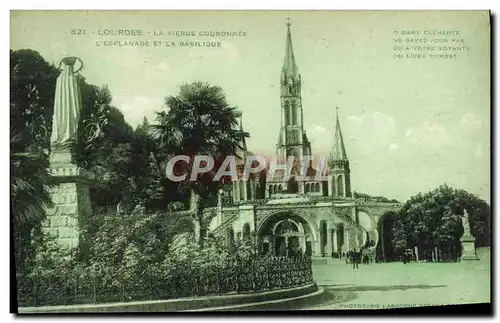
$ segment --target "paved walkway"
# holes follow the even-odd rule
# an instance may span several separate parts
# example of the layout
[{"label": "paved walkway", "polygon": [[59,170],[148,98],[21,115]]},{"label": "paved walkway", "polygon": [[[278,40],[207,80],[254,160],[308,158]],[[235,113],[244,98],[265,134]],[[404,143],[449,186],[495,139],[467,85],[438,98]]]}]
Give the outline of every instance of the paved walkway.
[{"label": "paved walkway", "polygon": [[341,262],[330,264],[314,265],[314,276],[318,285],[325,288],[325,293],[323,297],[312,304],[302,305],[294,308],[299,309],[372,309],[392,307],[405,307],[414,306],[490,302],[490,267],[489,258],[473,262],[449,263],[396,263],[374,264],[368,266],[360,265],[359,269],[353,270],[351,266]]}]

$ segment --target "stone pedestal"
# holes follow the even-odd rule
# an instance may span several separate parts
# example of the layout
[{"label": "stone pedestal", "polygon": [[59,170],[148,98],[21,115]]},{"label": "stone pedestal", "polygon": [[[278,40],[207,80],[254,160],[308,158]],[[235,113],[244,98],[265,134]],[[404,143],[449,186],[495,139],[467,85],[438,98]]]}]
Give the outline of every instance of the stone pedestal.
[{"label": "stone pedestal", "polygon": [[475,244],[475,239],[473,236],[469,235],[465,235],[460,239],[462,248],[461,260],[463,261],[474,260],[479,260],[479,258],[476,253]]},{"label": "stone pedestal", "polygon": [[43,230],[54,236],[61,245],[69,249],[74,248],[79,246],[81,229],[86,220],[92,213],[89,192],[89,188],[90,174],[84,170],[76,166],[73,162],[69,151],[65,150],[63,151],[52,151],[50,158],[50,172],[55,178],[57,183],[51,190],[51,196],[54,206],[46,210],[47,214],[47,218],[43,224]]}]

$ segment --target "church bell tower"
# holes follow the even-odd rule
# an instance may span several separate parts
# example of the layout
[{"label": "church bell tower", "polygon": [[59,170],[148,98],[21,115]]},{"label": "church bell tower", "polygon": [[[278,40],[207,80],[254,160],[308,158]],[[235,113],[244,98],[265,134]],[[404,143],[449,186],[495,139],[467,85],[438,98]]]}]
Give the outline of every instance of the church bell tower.
[{"label": "church bell tower", "polygon": [[288,20],[287,25],[286,44],[284,62],[281,73],[280,83],[281,99],[281,124],[276,151],[279,158],[284,161],[290,156],[294,156],[296,160],[305,155],[311,154],[308,142],[303,129],[303,115],[301,93],[301,77],[298,71],[293,51],[290,27],[291,23]]},{"label": "church bell tower", "polygon": [[341,197],[351,197],[350,169],[342,133],[338,115],[338,108],[337,106],[334,141],[333,148],[329,162],[329,183],[331,195]]}]

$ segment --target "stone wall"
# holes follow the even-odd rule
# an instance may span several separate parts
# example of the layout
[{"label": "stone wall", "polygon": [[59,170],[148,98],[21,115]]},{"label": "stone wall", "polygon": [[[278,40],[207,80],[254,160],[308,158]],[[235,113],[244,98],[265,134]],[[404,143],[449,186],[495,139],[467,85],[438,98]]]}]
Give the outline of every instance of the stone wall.
[{"label": "stone wall", "polygon": [[86,171],[78,167],[73,163],[71,154],[67,151],[53,151],[50,157],[50,172],[58,184],[52,188],[50,192],[54,206],[46,210],[47,218],[42,226],[44,230],[55,237],[60,244],[66,248],[74,248],[78,246],[80,242],[81,229],[87,219],[92,213],[89,192],[89,179],[92,177]]},{"label": "stone wall", "polygon": [[73,181],[69,182],[62,182],[55,186],[51,191],[51,195],[54,206],[47,210],[47,218],[43,225],[44,231],[54,236],[60,244],[67,248],[73,248],[78,246],[80,238],[80,230],[85,220],[91,213],[90,201],[88,184],[81,181]]}]

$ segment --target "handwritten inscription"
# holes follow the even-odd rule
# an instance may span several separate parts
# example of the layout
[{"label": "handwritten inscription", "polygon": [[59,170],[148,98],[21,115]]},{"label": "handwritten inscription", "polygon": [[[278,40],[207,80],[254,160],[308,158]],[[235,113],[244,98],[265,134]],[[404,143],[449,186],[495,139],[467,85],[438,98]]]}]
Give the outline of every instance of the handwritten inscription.
[{"label": "handwritten inscription", "polygon": [[452,60],[457,59],[468,52],[469,48],[461,35],[459,30],[408,30],[402,29],[393,31],[393,58],[401,60],[404,59],[420,59],[443,60]]}]

